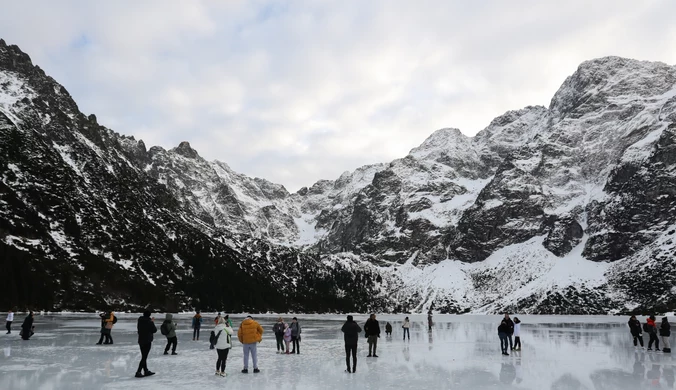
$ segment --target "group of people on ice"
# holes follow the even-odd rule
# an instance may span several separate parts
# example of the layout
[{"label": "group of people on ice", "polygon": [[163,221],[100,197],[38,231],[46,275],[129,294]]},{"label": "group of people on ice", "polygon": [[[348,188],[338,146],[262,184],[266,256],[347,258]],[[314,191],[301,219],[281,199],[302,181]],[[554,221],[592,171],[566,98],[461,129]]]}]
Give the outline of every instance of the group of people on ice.
[{"label": "group of people on ice", "polygon": [[521,349],[520,331],[521,321],[516,317],[512,320],[509,314],[505,314],[498,328],[498,335],[500,340],[502,355],[509,356],[508,349],[514,351],[520,351]]},{"label": "group of people on ice", "polygon": [[[34,322],[34,314],[31,310],[25,318],[21,326],[20,337],[24,340],[28,340],[34,335],[35,327],[33,324]],[[12,334],[12,325],[14,321],[14,312],[10,309],[7,314],[6,321],[6,334]]]},{"label": "group of people on ice", "polygon": [[671,327],[667,317],[663,317],[658,331],[656,323],[656,319],[654,315],[649,316],[643,324],[637,319],[635,315],[632,315],[629,320],[628,323],[633,340],[634,347],[637,348],[639,343],[641,348],[644,348],[643,332],[647,333],[649,337],[648,347],[647,350],[652,351],[653,343],[655,346],[655,350],[660,352],[660,341],[657,334],[661,337],[663,347],[662,352],[667,353],[671,353],[670,342],[670,329]]}]

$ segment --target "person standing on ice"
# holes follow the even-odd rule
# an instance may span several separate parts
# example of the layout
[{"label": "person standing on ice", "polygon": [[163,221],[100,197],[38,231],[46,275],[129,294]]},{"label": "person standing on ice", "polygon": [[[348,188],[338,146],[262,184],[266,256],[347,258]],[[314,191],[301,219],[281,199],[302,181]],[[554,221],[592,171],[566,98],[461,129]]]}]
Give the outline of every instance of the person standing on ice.
[{"label": "person standing on ice", "polygon": [[[357,359],[357,349],[359,334],[362,330],[360,326],[353,320],[353,316],[347,315],[347,320],[341,329],[344,334],[345,349],[346,355],[346,365],[347,367],[346,372],[351,373],[356,373]],[[350,356],[352,356],[352,368],[350,365]]]},{"label": "person standing on ice", "polygon": [[385,327],[386,333],[387,336],[391,336],[392,332],[392,325],[388,322],[387,322]]},{"label": "person standing on ice", "polygon": [[151,318],[151,312],[146,310],[141,317],[138,318],[137,325],[138,342],[141,353],[141,359],[135,377],[139,378],[156,374],[150,371],[147,366],[147,358],[151,349],[154,336],[153,335],[158,331],[154,323],[154,318]]},{"label": "person standing on ice", "polygon": [[431,307],[428,312],[428,330],[431,331],[433,326],[433,313]]},{"label": "person standing on ice", "polygon": [[225,372],[226,362],[229,351],[232,347],[231,340],[232,335],[234,332],[225,318],[221,318],[215,327],[214,332],[216,335],[216,341],[214,345],[217,351],[218,358],[216,365],[216,374],[224,377],[226,376]]},{"label": "person standing on ice", "polygon": [[299,348],[300,342],[302,329],[296,317],[293,317],[292,322],[290,325],[291,333],[292,349],[291,354],[300,354],[300,346]]},{"label": "person standing on ice", "polygon": [[285,354],[290,354],[289,349],[290,343],[292,339],[292,331],[288,324],[284,324],[284,330],[283,337],[285,344],[286,347]]},{"label": "person standing on ice", "polygon": [[636,348],[639,342],[642,349],[644,347],[644,343],[642,333],[641,324],[639,320],[637,320],[636,316],[632,315],[628,321],[628,325],[630,329],[630,332],[633,337],[633,343]]},{"label": "person standing on ice", "polygon": [[507,354],[507,349],[509,345],[508,342],[508,335],[510,331],[510,327],[505,319],[504,318],[498,328],[498,335],[500,340],[501,346],[502,355],[509,356],[508,352]]},{"label": "person standing on ice", "polygon": [[670,325],[667,317],[663,317],[660,327],[659,333],[662,339],[663,345],[663,349],[661,350],[665,353],[671,353],[670,342],[669,338],[670,336]]},{"label": "person standing on ice", "polygon": [[513,345],[513,341],[512,337],[514,332],[514,323],[510,318],[509,314],[505,313],[504,317],[504,321],[505,321],[508,327],[507,337],[508,337],[510,351],[514,349]]},{"label": "person standing on ice", "polygon": [[195,315],[192,319],[193,337],[193,341],[198,340],[199,340],[200,330],[203,319],[200,313],[200,311],[196,311]]},{"label": "person standing on ice", "polygon": [[176,351],[177,345],[177,339],[176,332],[177,324],[173,320],[173,314],[167,313],[164,321],[161,327],[161,333],[167,337],[167,343],[164,351],[164,355],[168,355],[171,346],[172,351],[171,355],[177,355]]},{"label": "person standing on ice", "polygon": [[285,324],[282,317],[278,317],[277,321],[273,326],[273,332],[275,336],[276,340],[277,353],[284,353],[284,336]]},{"label": "person standing on ice", "polygon": [[521,321],[517,318],[519,317],[515,317],[514,320],[514,327],[513,331],[514,337],[514,346],[513,350],[518,351],[522,350],[521,349],[520,331]]},{"label": "person standing on ice", "polygon": [[253,320],[252,316],[249,315],[241,324],[238,331],[238,339],[243,345],[243,353],[244,367],[242,373],[248,374],[249,355],[251,355],[253,361],[254,373],[259,373],[257,354],[257,344],[262,341],[263,329],[259,323]]},{"label": "person standing on ice", "polygon": [[403,340],[406,340],[407,334],[410,342],[410,324],[409,317],[405,317],[404,322],[402,326],[403,330]]},{"label": "person standing on ice", "polygon": [[33,321],[34,323],[34,315],[32,311],[30,311],[28,315],[24,320],[22,327],[21,336],[23,340],[29,340],[32,335],[34,334],[33,329],[34,331]]},{"label": "person standing on ice", "polygon": [[12,323],[14,319],[14,314],[12,310],[10,309],[8,312],[6,320],[6,327],[7,333],[5,334],[11,334],[11,329]]},{"label": "person standing on ice", "polygon": [[378,357],[376,352],[378,339],[380,336],[381,331],[380,330],[379,323],[376,319],[376,314],[371,314],[369,319],[365,322],[364,330],[369,346],[369,353],[366,357]]},{"label": "person standing on ice", "polygon": [[657,328],[655,322],[655,316],[651,315],[646,321],[646,326],[645,330],[649,333],[649,341],[647,350],[651,351],[653,343],[655,343],[655,350],[660,352],[659,345],[659,340],[657,336]]}]

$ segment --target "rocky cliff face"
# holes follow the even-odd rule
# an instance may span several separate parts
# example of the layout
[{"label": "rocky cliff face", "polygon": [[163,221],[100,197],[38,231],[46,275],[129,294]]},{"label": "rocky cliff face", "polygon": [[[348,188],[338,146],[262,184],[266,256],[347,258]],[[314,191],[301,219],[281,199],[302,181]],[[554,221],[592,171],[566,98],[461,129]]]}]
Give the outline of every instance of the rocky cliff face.
[{"label": "rocky cliff face", "polygon": [[[348,171],[335,180],[322,180],[291,195],[283,186],[236,173],[223,162],[204,160],[186,141],[169,151],[117,134],[80,113],[65,89],[34,66],[23,52],[2,42],[0,46],[0,148],[5,159],[1,161],[0,244],[16,281],[7,301],[35,299],[25,286],[32,274],[58,293],[49,304],[57,307],[91,305],[105,300],[119,304],[211,305],[224,308],[234,295],[239,309],[365,310],[422,311],[431,306],[442,312],[492,312],[504,310],[549,313],[605,313],[611,311],[676,309],[674,251],[676,184],[676,67],[609,56],[583,63],[563,84],[547,108],[538,106],[505,113],[472,138],[455,129],[440,129],[402,159]],[[209,289],[214,283],[224,293],[216,299]],[[169,298],[164,297],[164,287],[170,286]]]}]

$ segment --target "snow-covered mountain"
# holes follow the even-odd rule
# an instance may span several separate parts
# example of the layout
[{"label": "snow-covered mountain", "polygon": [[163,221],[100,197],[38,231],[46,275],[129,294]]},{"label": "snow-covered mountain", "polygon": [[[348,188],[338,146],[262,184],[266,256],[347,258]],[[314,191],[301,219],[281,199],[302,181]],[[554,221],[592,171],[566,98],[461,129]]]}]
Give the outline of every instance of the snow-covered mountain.
[{"label": "snow-covered mountain", "polygon": [[[46,280],[54,267],[69,267],[85,281],[69,282],[77,292],[107,285],[99,275],[115,271],[128,287],[120,300],[141,304],[133,288],[172,284],[175,301],[185,305],[210,294],[203,284],[236,269],[243,277],[238,286],[256,282],[262,292],[282,291],[287,296],[276,305],[264,305],[265,298],[249,298],[242,306],[261,310],[292,306],[309,310],[348,310],[423,311],[431,306],[442,312],[495,312],[504,310],[557,313],[588,313],[676,309],[676,216],[676,66],[611,57],[585,62],[565,81],[547,108],[538,106],[505,113],[472,138],[455,129],[439,129],[404,158],[343,173],[336,181],[324,180],[291,194],[281,185],[236,173],[224,162],[204,160],[186,141],[169,151],[155,146],[147,150],[143,142],[119,135],[80,113],[65,89],[32,65],[27,55],[0,41],[0,147],[9,160],[0,165],[3,175],[0,205],[0,244],[15,259],[9,263],[19,279],[29,276],[28,267],[43,269]],[[20,265],[26,252],[37,258],[28,265]]]}]

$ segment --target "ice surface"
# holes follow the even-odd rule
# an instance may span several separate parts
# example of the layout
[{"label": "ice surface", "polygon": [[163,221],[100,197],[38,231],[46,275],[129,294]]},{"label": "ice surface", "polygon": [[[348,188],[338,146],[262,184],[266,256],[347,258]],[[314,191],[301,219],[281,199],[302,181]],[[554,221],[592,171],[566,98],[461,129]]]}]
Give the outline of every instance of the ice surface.
[{"label": "ice surface", "polygon": [[[19,340],[18,331],[24,316],[19,314],[15,319],[13,335],[0,335],[0,389],[188,389],[221,387],[235,389],[488,389],[674,389],[676,358],[666,353],[635,350],[624,317],[596,316],[521,316],[523,351],[504,358],[500,353],[496,330],[500,316],[467,316],[435,315],[435,328],[429,333],[426,327],[426,316],[412,314],[411,342],[401,340],[401,323],[404,315],[383,315],[378,317],[383,331],[378,347],[379,358],[365,358],[368,347],[364,338],[360,339],[358,373],[344,373],[344,349],[340,329],[344,315],[298,315],[303,329],[300,355],[277,355],[271,328],[275,316],[255,316],[265,328],[264,340],[259,346],[260,374],[241,374],[242,350],[237,340],[227,362],[227,378],[214,377],[216,352],[208,349],[209,326],[205,323],[200,342],[191,342],[190,315],[178,315],[178,356],[163,356],[164,337],[158,332],[147,365],[158,375],[139,379],[133,378],[140,356],[135,336],[136,315],[119,314],[119,321],[113,330],[114,346],[97,346],[99,322],[93,314],[36,315],[36,335],[29,341]],[[384,336],[385,321],[393,323],[394,334],[391,339]],[[362,326],[366,315],[356,315],[356,319]],[[164,315],[156,314],[158,329]],[[233,317],[236,327],[243,318]],[[204,315],[207,323],[212,315]]]}]

